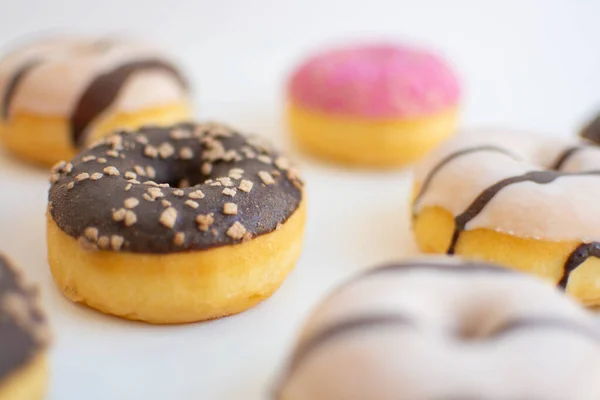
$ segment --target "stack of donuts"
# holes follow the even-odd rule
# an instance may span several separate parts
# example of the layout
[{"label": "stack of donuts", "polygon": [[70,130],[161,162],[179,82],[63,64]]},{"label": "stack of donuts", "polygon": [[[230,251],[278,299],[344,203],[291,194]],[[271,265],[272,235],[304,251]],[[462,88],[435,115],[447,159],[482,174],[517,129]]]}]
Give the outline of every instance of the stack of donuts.
[{"label": "stack of donuts", "polygon": [[[415,165],[411,213],[414,237],[422,253],[435,253],[371,268],[343,283],[324,300],[308,318],[287,361],[283,362],[270,396],[273,400],[512,399],[595,399],[600,397],[600,332],[588,307],[600,306],[600,212],[595,206],[600,194],[600,151],[592,142],[600,142],[600,118],[587,125],[580,140],[553,140],[531,133],[507,130],[457,131],[461,93],[459,80],[446,61],[431,51],[393,43],[375,43],[336,48],[313,55],[294,70],[288,79],[286,114],[291,136],[298,151],[347,168],[387,169]],[[173,61],[159,50],[141,42],[112,38],[53,38],[17,48],[0,59],[0,140],[7,152],[21,160],[50,168],[46,221],[48,268],[59,291],[69,300],[105,314],[149,324],[178,324],[205,321],[241,313],[273,295],[296,265],[302,251],[307,202],[303,179],[292,160],[263,140],[220,122],[195,122],[190,83]],[[42,399],[48,379],[49,328],[36,291],[8,259],[0,255],[0,400]]]}]

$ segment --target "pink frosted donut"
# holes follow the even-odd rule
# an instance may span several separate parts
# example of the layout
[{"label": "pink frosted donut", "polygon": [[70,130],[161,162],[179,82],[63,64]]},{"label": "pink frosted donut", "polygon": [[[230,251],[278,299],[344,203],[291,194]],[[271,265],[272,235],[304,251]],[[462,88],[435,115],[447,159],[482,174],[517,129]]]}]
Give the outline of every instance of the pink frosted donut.
[{"label": "pink frosted donut", "polygon": [[416,161],[456,131],[460,88],[456,75],[441,58],[429,52],[402,45],[386,44],[369,44],[333,49],[311,57],[297,68],[288,81],[287,106],[289,127],[296,143],[301,149],[318,157],[349,165],[382,168],[402,166]]},{"label": "pink frosted donut", "polygon": [[444,60],[429,52],[402,45],[382,44],[369,44],[335,49],[318,54],[306,61],[294,72],[289,84],[289,93],[290,99],[307,108],[339,115],[363,117],[376,119],[419,116],[431,114],[457,105],[461,93],[457,77]]}]

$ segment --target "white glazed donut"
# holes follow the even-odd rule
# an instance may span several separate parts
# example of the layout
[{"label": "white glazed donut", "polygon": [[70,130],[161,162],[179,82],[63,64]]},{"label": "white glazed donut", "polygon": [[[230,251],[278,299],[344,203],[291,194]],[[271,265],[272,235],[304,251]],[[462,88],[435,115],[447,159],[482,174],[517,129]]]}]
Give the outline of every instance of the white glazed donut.
[{"label": "white glazed donut", "polygon": [[57,38],[34,43],[9,53],[0,64],[0,91],[3,95],[3,114],[9,116],[20,111],[32,112],[52,116],[71,116],[76,110],[83,94],[89,89],[96,79],[104,74],[124,75],[123,69],[127,67],[128,76],[113,101],[112,106],[124,111],[137,111],[144,108],[166,104],[188,98],[186,85],[180,74],[157,49],[142,43],[126,40],[70,38]]},{"label": "white glazed donut", "polygon": [[527,133],[502,130],[465,133],[451,140],[428,157],[415,170],[415,196],[413,204],[413,223],[416,239],[421,249],[426,252],[456,254],[467,257],[491,261],[521,270],[534,273],[558,284],[586,304],[593,305],[600,304],[600,222],[600,208],[596,206],[600,195],[600,149],[572,141],[546,138]]},{"label": "white glazed donut", "polygon": [[13,153],[31,161],[49,164],[64,158],[71,158],[77,149],[118,128],[133,128],[147,124],[171,124],[189,117],[190,113],[187,82],[177,67],[155,48],[132,40],[104,38],[97,39],[68,37],[42,40],[16,49],[0,60],[0,137]]},{"label": "white glazed donut", "polygon": [[484,263],[467,263],[451,258],[425,258],[372,269],[343,285],[321,304],[308,320],[273,397],[278,400],[312,400],[483,399],[598,399],[600,394],[600,334],[594,330],[593,317],[554,288],[532,277]]}]

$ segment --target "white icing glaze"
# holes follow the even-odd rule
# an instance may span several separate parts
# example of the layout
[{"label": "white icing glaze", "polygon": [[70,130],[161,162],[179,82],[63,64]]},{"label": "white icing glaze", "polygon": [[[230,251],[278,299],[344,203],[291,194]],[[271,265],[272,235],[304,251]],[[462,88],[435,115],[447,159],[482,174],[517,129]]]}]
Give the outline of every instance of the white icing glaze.
[{"label": "white icing glaze", "polygon": [[[5,93],[8,85],[16,72],[24,65],[33,60],[40,59],[44,62],[32,69],[18,86],[11,103],[10,110],[11,114],[21,111],[64,117],[71,115],[81,95],[92,81],[99,75],[117,68],[129,62],[145,59],[156,59],[168,62],[166,58],[154,48],[136,42],[120,40],[111,41],[109,46],[103,48],[93,46],[97,41],[86,39],[60,38],[35,43],[8,54],[0,63],[0,94]],[[186,91],[173,75],[162,71],[143,71],[132,76],[120,90],[118,103],[111,106],[113,110],[136,111],[147,107],[158,106],[186,99]]]},{"label": "white icing glaze", "polygon": [[[114,104],[114,108],[126,112],[130,112],[149,107],[153,107],[167,104],[182,100],[186,96],[181,85],[175,84],[172,76],[160,71],[143,71],[137,73],[130,77],[120,92]],[[147,82],[152,82],[151,86]]]},{"label": "white icing glaze", "polygon": [[516,320],[536,318],[548,318],[570,326],[594,330],[593,317],[554,288],[535,278],[514,272],[498,273],[485,270],[451,271],[457,261],[425,258],[414,261],[445,264],[447,271],[420,267],[407,270],[400,269],[367,276],[350,282],[335,292],[320,305],[307,322],[297,345],[297,350],[325,330],[357,317],[389,313],[410,318],[412,325],[365,326],[323,342],[306,354],[292,370],[284,371],[278,400],[310,400],[317,399],[340,400],[455,399],[477,398],[494,399],[597,399],[600,395],[600,335],[593,337],[566,327],[530,326],[487,338],[489,334]]},{"label": "white icing glaze", "polygon": [[[441,168],[432,179],[429,186],[415,204],[413,209],[417,213],[428,207],[438,206],[450,211],[455,217],[465,211],[478,195],[487,188],[504,179],[551,167],[565,150],[579,144],[573,141],[550,139],[527,133],[506,130],[469,132],[460,135],[444,144],[414,169],[417,186],[421,185],[431,170],[449,155],[459,150],[484,145],[496,146],[520,157],[521,162],[499,152],[479,151],[457,157]],[[470,230],[485,228],[521,237],[558,241],[569,240],[587,242],[600,240],[600,209],[596,206],[600,193],[600,175],[592,176],[564,176],[546,184],[523,182],[509,185],[496,194],[477,216],[468,222],[465,229]],[[569,172],[600,171],[600,148],[587,147],[572,154],[561,167],[561,171]]]}]

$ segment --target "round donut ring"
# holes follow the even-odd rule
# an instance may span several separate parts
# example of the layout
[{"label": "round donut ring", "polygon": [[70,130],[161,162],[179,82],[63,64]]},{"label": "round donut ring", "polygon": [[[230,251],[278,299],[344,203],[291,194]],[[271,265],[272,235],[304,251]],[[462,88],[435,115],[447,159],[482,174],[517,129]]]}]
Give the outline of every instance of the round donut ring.
[{"label": "round donut ring", "polygon": [[456,254],[471,258],[493,261],[503,265],[539,275],[558,285],[587,305],[600,305],[600,211],[596,205],[600,192],[600,149],[575,142],[545,138],[526,133],[507,131],[489,131],[464,134],[447,142],[415,169],[415,198],[413,204],[413,222],[415,237],[421,249],[426,252]]},{"label": "round donut ring", "polygon": [[0,255],[0,400],[20,400],[25,399],[40,400],[44,397],[48,384],[48,374],[47,349],[49,341],[49,334],[45,316],[39,306],[39,300],[36,289],[25,284],[22,279],[20,274],[4,256]]},{"label": "round donut ring", "polygon": [[127,318],[155,323],[179,323],[211,319],[243,311],[271,295],[280,285],[300,254],[305,217],[305,204],[301,180],[289,161],[255,138],[248,138],[222,125],[183,123],[168,128],[144,127],[135,132],[120,132],[102,140],[67,163],[62,161],[53,168],[48,209],[48,247],[51,270],[58,285],[68,298],[107,313]]},{"label": "round donut ring", "polygon": [[191,114],[187,81],[175,65],[163,54],[150,46],[130,40],[107,38],[94,39],[77,37],[69,38],[58,37],[39,41],[20,47],[0,59],[0,138],[7,149],[16,155],[28,161],[49,166],[59,160],[73,157],[78,150],[117,129],[133,129],[146,124],[161,124],[167,125],[187,119]]},{"label": "round donut ring", "polygon": [[313,55],[297,67],[288,80],[287,89],[287,119],[291,134],[297,146],[309,154],[330,161],[353,166],[373,168],[392,168],[412,163],[430,151],[456,132],[461,91],[459,80],[449,65],[439,56],[427,50],[402,44],[384,43],[371,43],[333,48]]},{"label": "round donut ring", "polygon": [[310,316],[276,387],[273,400],[300,400],[323,399],[333,400],[464,399],[592,399],[600,397],[600,338],[591,315],[557,290],[535,278],[486,263],[470,263],[451,258],[423,258],[373,269],[351,280],[330,295]]}]

